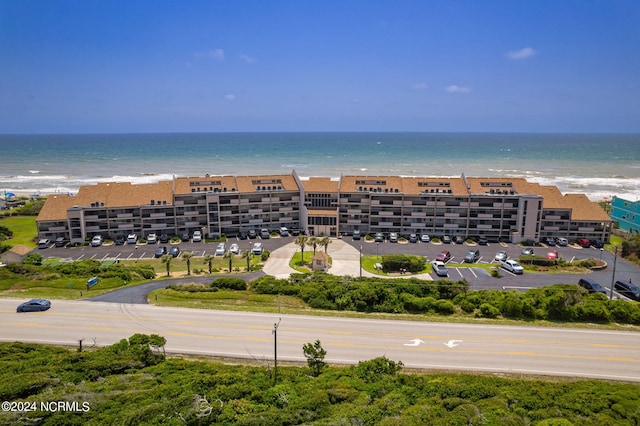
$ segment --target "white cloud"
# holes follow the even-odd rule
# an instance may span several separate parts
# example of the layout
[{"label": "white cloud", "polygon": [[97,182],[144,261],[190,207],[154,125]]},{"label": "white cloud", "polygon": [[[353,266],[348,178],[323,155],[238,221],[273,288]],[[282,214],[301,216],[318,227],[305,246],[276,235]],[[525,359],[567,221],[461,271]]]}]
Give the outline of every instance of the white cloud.
[{"label": "white cloud", "polygon": [[519,60],[520,59],[525,59],[536,55],[537,52],[533,49],[529,47],[526,47],[519,50],[514,51],[510,51],[507,53],[507,57],[511,59]]},{"label": "white cloud", "polygon": [[195,57],[202,58],[211,58],[220,60],[224,60],[225,56],[225,53],[223,49],[217,48],[219,49],[214,49],[203,52],[198,52],[194,54]]},{"label": "white cloud", "polygon": [[238,56],[244,61],[248,64],[252,64],[256,62],[256,59],[245,54],[239,54]]},{"label": "white cloud", "polygon": [[470,88],[456,85],[451,85],[447,87],[446,86],[445,90],[450,93],[467,93],[471,91],[471,89]]},{"label": "white cloud", "polygon": [[230,101],[235,101],[236,97],[236,95],[232,94],[227,94],[226,96],[225,94],[225,99],[229,100]]},{"label": "white cloud", "polygon": [[417,83],[413,85],[412,84],[412,89],[417,90],[424,90],[428,87],[426,83],[422,82],[418,83]]}]

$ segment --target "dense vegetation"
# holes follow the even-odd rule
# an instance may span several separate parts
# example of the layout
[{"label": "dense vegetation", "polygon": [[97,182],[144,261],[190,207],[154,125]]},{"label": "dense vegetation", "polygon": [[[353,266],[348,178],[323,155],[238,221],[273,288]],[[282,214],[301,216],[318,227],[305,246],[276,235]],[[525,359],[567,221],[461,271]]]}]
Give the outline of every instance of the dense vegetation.
[{"label": "dense vegetation", "polygon": [[279,367],[277,384],[270,366],[226,365],[215,362],[165,358],[162,353],[163,337],[136,335],[111,346],[79,353],[68,349],[19,343],[0,343],[0,398],[4,401],[48,402],[59,401],[77,402],[79,409],[73,412],[63,411],[1,412],[0,420],[4,424],[73,425],[136,425],[140,424],[195,425],[289,425],[304,424],[327,425],[552,425],[635,425],[640,421],[640,392],[637,384],[584,380],[538,379],[462,374],[407,374],[402,371],[403,363],[382,357],[347,367],[324,365],[320,368],[293,366]]}]

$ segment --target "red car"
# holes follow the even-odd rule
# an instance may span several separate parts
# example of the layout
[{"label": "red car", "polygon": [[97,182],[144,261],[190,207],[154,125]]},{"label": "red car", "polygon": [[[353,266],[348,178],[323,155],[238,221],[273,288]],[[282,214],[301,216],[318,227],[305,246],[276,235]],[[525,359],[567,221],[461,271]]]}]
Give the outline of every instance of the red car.
[{"label": "red car", "polygon": [[549,259],[557,259],[559,258],[559,254],[558,251],[554,250],[552,250],[548,252],[546,256],[548,260]]},{"label": "red car", "polygon": [[435,260],[438,261],[444,262],[445,263],[451,259],[451,255],[449,251],[443,251],[437,255]]},{"label": "red car", "polygon": [[590,248],[591,246],[591,242],[589,239],[581,238],[583,239],[578,239],[576,240],[576,244],[577,244],[584,248]]}]

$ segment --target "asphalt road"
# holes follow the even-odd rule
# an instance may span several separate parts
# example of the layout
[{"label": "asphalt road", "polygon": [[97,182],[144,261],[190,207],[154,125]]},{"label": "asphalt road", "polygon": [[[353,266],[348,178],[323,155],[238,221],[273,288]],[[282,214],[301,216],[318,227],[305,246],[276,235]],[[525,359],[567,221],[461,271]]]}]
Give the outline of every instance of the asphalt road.
[{"label": "asphalt road", "polygon": [[617,331],[454,324],[284,315],[155,307],[150,305],[71,301],[54,301],[50,311],[34,313],[15,313],[16,300],[0,298],[0,320],[3,325],[0,340],[76,345],[81,338],[85,347],[93,345],[105,346],[136,333],[159,334],[166,338],[168,352],[251,358],[273,365],[274,349],[274,324],[281,322],[277,331],[277,360],[304,361],[302,345],[319,339],[326,350],[328,363],[352,363],[380,356],[403,362],[407,367],[431,369],[463,370],[585,377],[640,382],[640,333]]}]

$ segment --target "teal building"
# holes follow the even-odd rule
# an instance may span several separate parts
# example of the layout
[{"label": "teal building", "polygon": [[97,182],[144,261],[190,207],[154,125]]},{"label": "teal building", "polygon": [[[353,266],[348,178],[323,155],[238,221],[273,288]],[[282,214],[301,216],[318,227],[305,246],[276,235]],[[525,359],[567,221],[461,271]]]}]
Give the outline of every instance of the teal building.
[{"label": "teal building", "polygon": [[614,195],[611,205],[611,219],[617,222],[619,228],[632,234],[636,234],[640,232],[640,201],[631,201],[615,196]]}]

